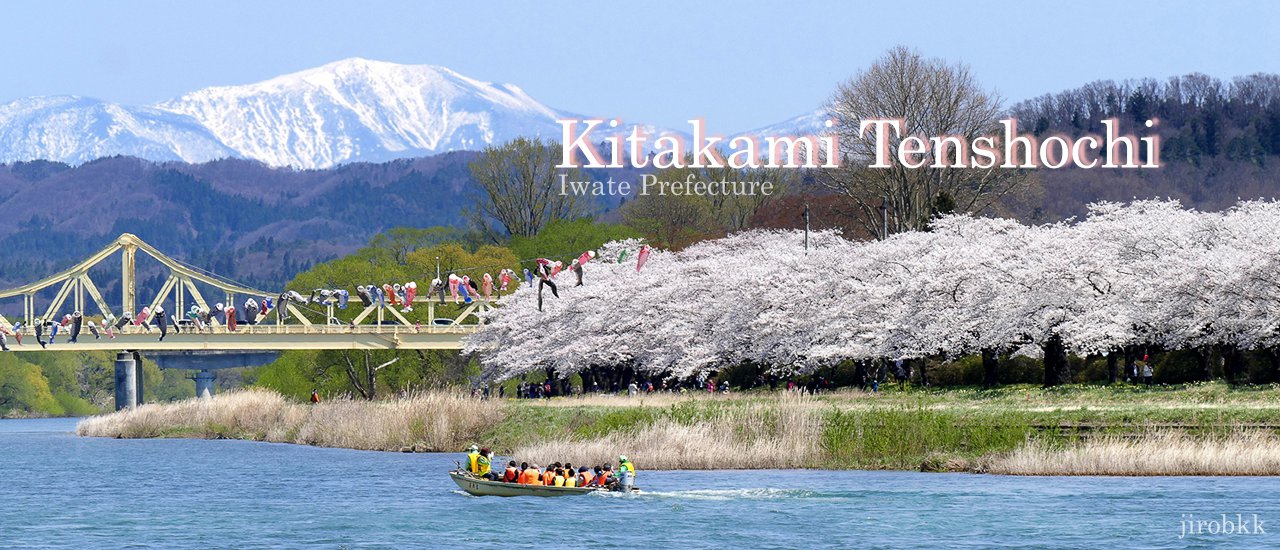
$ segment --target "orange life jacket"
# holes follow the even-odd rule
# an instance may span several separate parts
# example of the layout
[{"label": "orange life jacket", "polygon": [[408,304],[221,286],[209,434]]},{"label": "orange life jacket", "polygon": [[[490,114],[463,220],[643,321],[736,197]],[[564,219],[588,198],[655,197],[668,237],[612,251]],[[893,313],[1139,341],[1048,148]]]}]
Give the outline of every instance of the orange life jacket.
[{"label": "orange life jacket", "polygon": [[513,467],[507,467],[504,474],[503,479],[504,482],[512,483],[517,482],[518,478],[518,472],[517,468],[512,466]]},{"label": "orange life jacket", "polygon": [[589,471],[578,473],[578,482],[576,485],[580,487],[584,487],[591,486],[594,478],[594,472]]},{"label": "orange life jacket", "polygon": [[550,468],[543,472],[541,478],[542,485],[546,485],[548,486],[553,485],[555,476],[555,471]]},{"label": "orange life jacket", "polygon": [[540,472],[534,468],[529,468],[523,472],[521,482],[522,484],[537,485],[541,485],[540,476]]}]

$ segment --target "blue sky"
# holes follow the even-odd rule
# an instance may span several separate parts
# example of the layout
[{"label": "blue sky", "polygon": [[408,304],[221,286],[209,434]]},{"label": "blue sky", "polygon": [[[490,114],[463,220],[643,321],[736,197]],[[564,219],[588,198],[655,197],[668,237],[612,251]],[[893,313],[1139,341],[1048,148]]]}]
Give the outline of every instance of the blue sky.
[{"label": "blue sky", "polygon": [[336,2],[326,1],[112,2],[22,1],[0,3],[0,102],[32,95],[77,94],[139,106],[206,86],[248,83],[350,57],[444,65],[478,79],[515,83],[545,104],[578,112],[674,126],[699,115],[716,131],[736,131],[766,125],[806,112],[824,101],[838,82],[856,73],[894,44],[906,44],[928,55],[969,63],[982,82],[1014,101],[1100,79],[1152,76],[1160,78],[1197,71],[1224,78],[1255,72],[1280,72],[1280,2],[981,2],[544,2]]}]

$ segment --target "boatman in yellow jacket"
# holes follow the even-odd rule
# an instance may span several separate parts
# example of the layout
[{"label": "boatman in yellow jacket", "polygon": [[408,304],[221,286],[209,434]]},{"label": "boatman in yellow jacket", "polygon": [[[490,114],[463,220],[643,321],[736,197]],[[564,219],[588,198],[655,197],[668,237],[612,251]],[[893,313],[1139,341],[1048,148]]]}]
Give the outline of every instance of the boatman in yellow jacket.
[{"label": "boatman in yellow jacket", "polygon": [[471,474],[479,475],[479,461],[480,453],[477,445],[474,444],[469,447],[467,455],[467,469]]},{"label": "boatman in yellow jacket", "polygon": [[618,483],[621,490],[628,493],[634,485],[636,474],[634,466],[626,455],[619,456]]}]

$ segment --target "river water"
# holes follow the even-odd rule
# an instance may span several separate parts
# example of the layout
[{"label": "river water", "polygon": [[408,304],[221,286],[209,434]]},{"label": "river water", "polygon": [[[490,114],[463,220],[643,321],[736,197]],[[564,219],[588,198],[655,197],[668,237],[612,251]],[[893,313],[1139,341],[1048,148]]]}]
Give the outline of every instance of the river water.
[{"label": "river water", "polygon": [[[1280,530],[1279,478],[1043,478],[901,472],[759,471],[664,472],[639,471],[643,495],[621,496],[592,495],[559,499],[471,497],[461,493],[445,474],[462,455],[382,453],[224,440],[111,440],[73,436],[75,420],[0,420],[0,547],[155,548],[231,547],[423,548],[773,548],[936,547],[959,548],[1022,547],[1277,547]],[[1204,533],[1182,536],[1186,513],[1201,519],[1243,518],[1252,532],[1255,513],[1267,533],[1212,534],[1213,524],[1201,524]]]}]

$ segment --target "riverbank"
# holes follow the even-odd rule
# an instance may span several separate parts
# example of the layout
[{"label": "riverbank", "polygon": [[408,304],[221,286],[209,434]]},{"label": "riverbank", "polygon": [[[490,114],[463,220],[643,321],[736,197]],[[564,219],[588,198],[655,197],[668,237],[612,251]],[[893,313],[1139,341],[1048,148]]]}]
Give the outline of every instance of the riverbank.
[{"label": "riverbank", "polygon": [[778,392],[724,396],[659,394],[645,397],[595,396],[541,400],[475,400],[460,394],[432,393],[379,402],[336,400],[313,405],[293,402],[268,391],[249,390],[222,395],[212,400],[157,404],[82,420],[77,430],[80,435],[133,438],[162,437],[231,438],[383,451],[456,452],[472,442],[492,447],[497,453],[535,462],[604,463],[626,453],[645,469],[807,468],[966,471],[1030,475],[1280,475],[1280,387],[1232,387],[1221,384],[1199,384],[1172,388],[1074,386],[1057,388],[1012,387],[995,390],[888,391],[874,394],[853,391],[810,396]]}]

